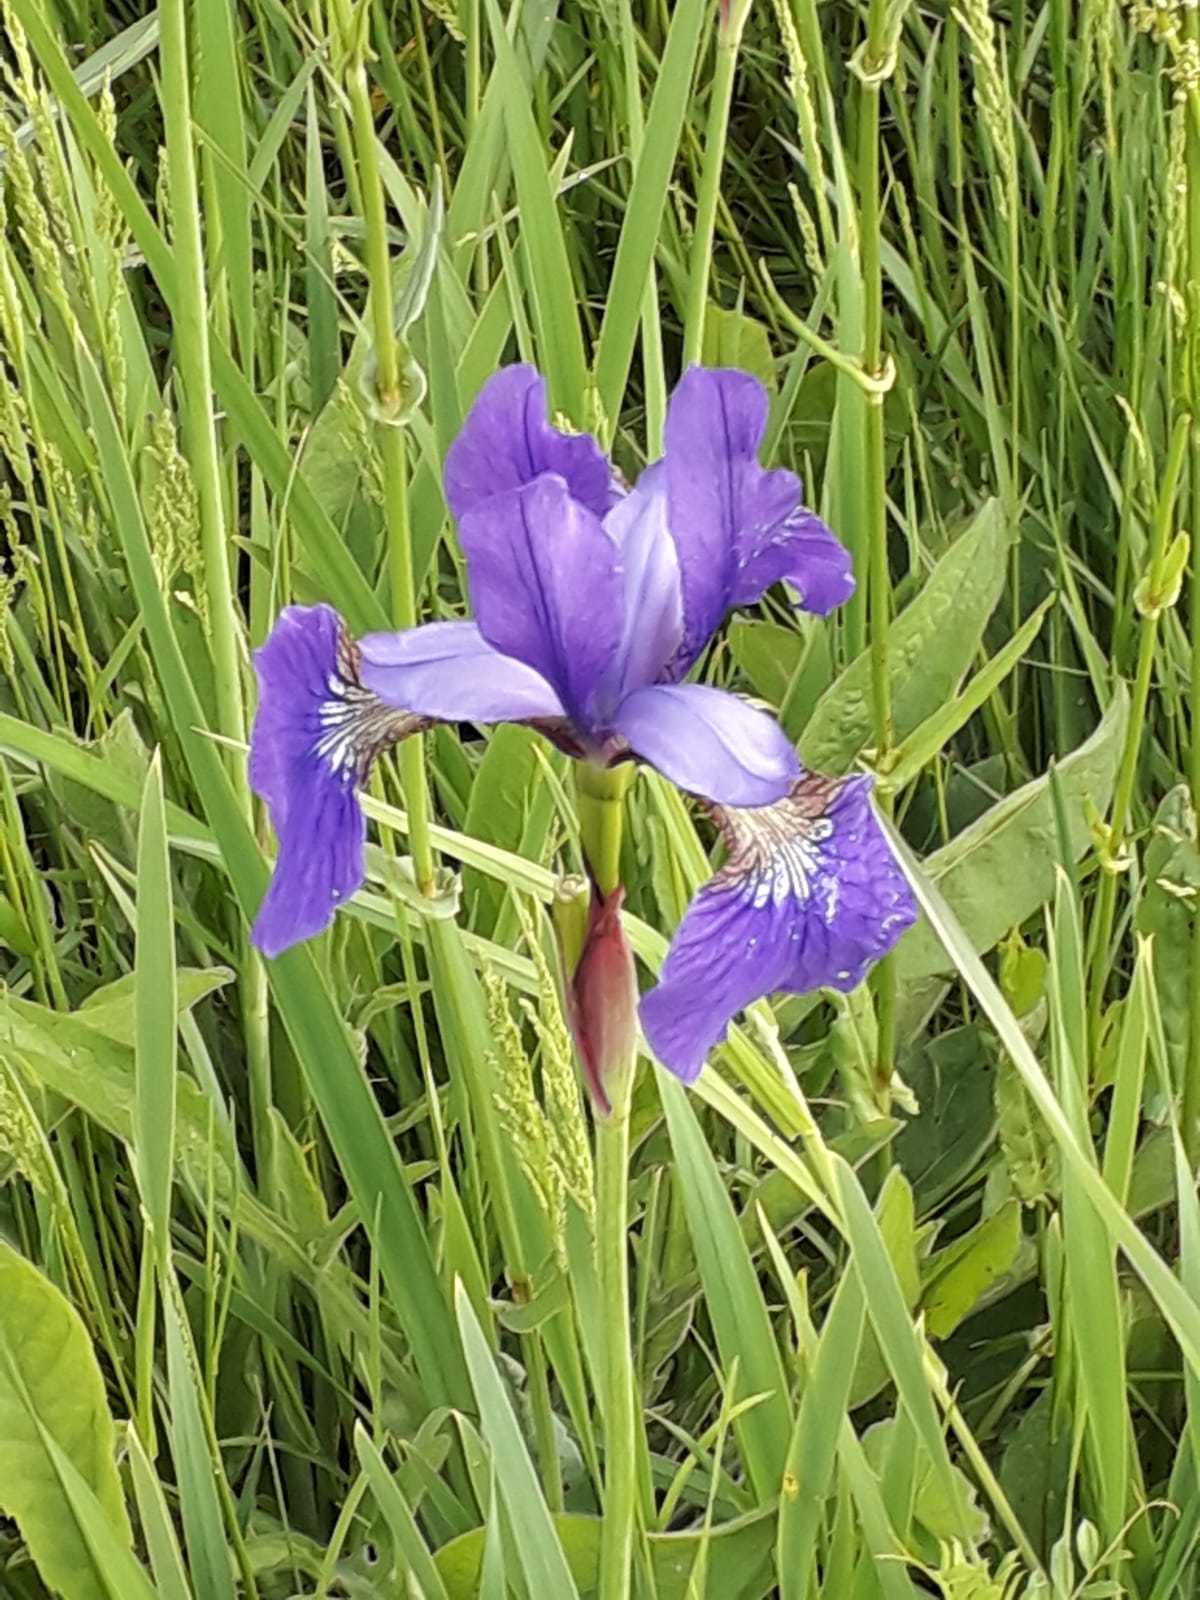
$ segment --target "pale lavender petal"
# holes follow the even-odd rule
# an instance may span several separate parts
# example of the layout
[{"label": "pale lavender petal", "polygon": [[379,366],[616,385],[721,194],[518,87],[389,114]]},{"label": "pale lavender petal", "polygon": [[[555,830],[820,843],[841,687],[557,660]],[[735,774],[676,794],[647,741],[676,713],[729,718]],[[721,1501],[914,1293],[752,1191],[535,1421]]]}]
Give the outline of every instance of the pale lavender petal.
[{"label": "pale lavender petal", "polygon": [[251,734],[248,772],[252,787],[267,803],[279,845],[273,877],[252,930],[253,942],[269,957],[322,930],[362,882],[365,824],[356,793],[378,752],[423,726],[423,720],[383,702],[361,685],[356,650],[336,612],[326,605],[286,608],[254,659],[259,681],[259,703]]},{"label": "pale lavender petal", "polygon": [[634,751],[678,786],[723,805],[753,807],[766,805],[786,795],[802,771],[794,749],[775,719],[725,691],[702,685],[659,685],[634,692],[619,707],[614,724]]},{"label": "pale lavender petal", "polygon": [[456,520],[496,494],[521,487],[543,473],[552,472],[564,478],[573,497],[602,517],[617,497],[611,465],[591,435],[562,433],[548,424],[546,383],[531,365],[513,365],[500,369],[484,385],[445,460],[444,483],[447,502]]},{"label": "pale lavender petal", "polygon": [[359,641],[363,685],[391,705],[402,707],[437,721],[518,722],[561,717],[564,709],[551,685],[540,674],[522,662],[498,653],[482,636],[476,623],[446,620],[399,632],[369,634]]},{"label": "pale lavender petal", "polygon": [[807,774],[785,800],[757,811],[726,810],[717,814],[731,850],[727,862],[693,899],[670,947],[658,984],[641,1002],[641,1020],[646,1037],[658,1059],[685,1082],[693,1081],[738,1010],[774,991],[804,992],[823,987],[849,991],[862,980],[871,964],[885,954],[916,918],[914,900],[871,806],[869,778],[831,779]]},{"label": "pale lavender petal", "polygon": [[623,626],[610,671],[600,694],[608,715],[630,692],[657,682],[679,647],[682,634],[682,602],[679,568],[674,543],[668,531],[666,481],[659,465],[645,470],[634,489],[609,512],[604,526],[617,544],[623,576]]},{"label": "pale lavender petal", "polygon": [[685,672],[731,607],[754,603],[774,581],[785,579],[798,591],[802,608],[823,614],[849,597],[855,587],[849,556],[822,521],[802,505],[800,480],[786,470],[765,471],[757,460],[767,418],[767,396],[760,382],[740,370],[692,367],[680,381],[669,405],[665,434],[670,528],[679,553],[684,601],[684,637],[674,671]]},{"label": "pale lavender petal", "polygon": [[522,488],[497,495],[463,516],[458,531],[466,555],[471,602],[483,638],[497,651],[525,664],[552,685],[571,720],[584,730],[592,728],[594,695],[610,670],[621,637],[623,585],[618,548],[598,518],[574,497],[562,477],[546,474]]}]

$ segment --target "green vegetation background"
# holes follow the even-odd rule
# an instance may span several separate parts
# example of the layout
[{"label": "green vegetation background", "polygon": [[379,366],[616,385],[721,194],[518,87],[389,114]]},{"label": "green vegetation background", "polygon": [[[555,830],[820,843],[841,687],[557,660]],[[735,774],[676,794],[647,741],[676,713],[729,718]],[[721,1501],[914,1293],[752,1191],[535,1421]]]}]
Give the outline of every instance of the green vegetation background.
[{"label": "green vegetation background", "polygon": [[[586,1597],[996,1600],[1193,1594],[1200,1523],[1200,952],[1196,932],[1200,598],[1186,536],[1200,525],[1200,58],[1195,6],[1082,0],[934,2],[572,0],[500,10],[492,0],[198,0],[102,9],[87,0],[5,0],[0,129],[0,1511],[3,1600]],[[828,623],[795,617],[780,594],[726,628],[704,670],[775,707],[809,763],[831,773],[866,764],[911,856],[924,919],[865,990],[756,1006],[690,1095],[643,1062],[629,1133],[629,1321],[604,1291],[604,1242],[622,1255],[622,1203],[595,1203],[590,1137],[555,993],[544,907],[578,860],[567,763],[526,730],[438,731],[376,775],[369,887],[327,937],[265,969],[246,943],[272,843],[244,778],[253,647],[286,601],[333,601],[356,629],[462,613],[463,569],[439,492],[440,458],[487,374],[516,355],[538,362],[566,421],[598,430],[630,475],[657,449],[668,388],[689,359],[749,367],[773,393],[767,458],[794,466],[857,562],[857,598]],[[645,775],[631,794],[625,844],[630,936],[648,972],[710,862],[711,831],[674,792]],[[611,1457],[613,1354],[636,1386],[632,1452]],[[406,426],[379,417],[378,378],[419,387],[426,390]],[[445,870],[430,901],[395,862],[430,847]],[[634,1513],[601,1535],[605,1478]]]}]

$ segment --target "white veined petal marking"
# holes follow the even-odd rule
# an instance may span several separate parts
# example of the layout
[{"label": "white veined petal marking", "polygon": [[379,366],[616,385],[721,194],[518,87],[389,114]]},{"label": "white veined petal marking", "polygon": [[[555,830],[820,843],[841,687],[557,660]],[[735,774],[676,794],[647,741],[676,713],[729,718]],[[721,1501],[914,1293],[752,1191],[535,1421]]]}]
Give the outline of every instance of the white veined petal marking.
[{"label": "white veined petal marking", "polygon": [[313,754],[320,758],[345,785],[363,784],[375,759],[388,747],[429,725],[427,720],[386,703],[361,684],[359,649],[345,632],[339,640],[337,670],[327,677],[327,687],[331,698],[320,701],[315,714],[321,730],[312,747]]},{"label": "white veined petal marking", "polygon": [[[833,836],[834,823],[826,813],[843,780],[807,774],[784,799],[760,808],[714,807],[714,816],[729,848],[729,857],[712,881],[714,885],[739,886],[755,910],[792,901],[806,902],[812,897],[814,880],[822,864],[822,844]],[[836,912],[836,878],[827,883],[830,903],[822,909],[829,920]]]}]

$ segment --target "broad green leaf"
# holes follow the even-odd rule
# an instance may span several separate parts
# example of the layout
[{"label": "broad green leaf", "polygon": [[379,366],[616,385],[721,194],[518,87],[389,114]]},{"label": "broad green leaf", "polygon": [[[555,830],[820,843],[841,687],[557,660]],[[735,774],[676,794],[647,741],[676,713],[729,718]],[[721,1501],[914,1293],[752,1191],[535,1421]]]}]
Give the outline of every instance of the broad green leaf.
[{"label": "broad green leaf", "polygon": [[929,1334],[935,1338],[945,1338],[970,1314],[986,1291],[1009,1271],[1017,1258],[1022,1235],[1020,1202],[1014,1199],[1007,1202],[996,1212],[929,1261],[922,1305]]},{"label": "broad green leaf", "polygon": [[756,377],[770,393],[774,393],[776,386],[775,364],[772,356],[769,333],[765,325],[745,312],[708,304],[705,314],[701,362],[707,366],[740,368]]},{"label": "broad green leaf", "polygon": [[806,641],[801,630],[770,621],[737,618],[728,626],[727,641],[732,655],[755,695],[777,708],[782,706],[795,673],[805,655]]},{"label": "broad green leaf", "polygon": [[1195,897],[1200,888],[1200,852],[1197,848],[1197,824],[1186,786],[1181,784],[1170,791],[1159,805],[1145,849],[1143,889],[1136,911],[1137,931],[1153,936],[1155,989],[1173,1080],[1182,1084],[1187,1070],[1190,1028],[1190,957],[1195,919]]},{"label": "broad green leaf", "polygon": [[[531,729],[517,725],[502,725],[493,732],[473,781],[464,826],[465,833],[510,851],[519,849],[530,799],[530,789],[541,769],[536,749],[541,739]],[[463,878],[470,923],[482,932],[491,932],[503,901],[503,890],[484,875],[470,868]]]},{"label": "broad green leaf", "polygon": [[[71,1458],[53,1436],[43,1430],[44,1443],[63,1491],[94,1560],[109,1600],[170,1600],[170,1586],[155,1591],[141,1565],[132,1552],[128,1540],[128,1524],[124,1520],[114,1523],[109,1517],[107,1508]],[[71,1600],[65,1591],[61,1600]]]},{"label": "broad green leaf", "polygon": [[[765,1600],[774,1582],[770,1558],[775,1529],[775,1513],[772,1507],[715,1527],[706,1537],[696,1531],[648,1535],[655,1600],[692,1600],[690,1581],[702,1543],[706,1544],[707,1593],[722,1600]],[[434,1559],[449,1600],[476,1600],[488,1529],[481,1527],[439,1548]],[[576,1514],[556,1514],[552,1520],[573,1577],[582,1594],[593,1592],[599,1571],[600,1518]]]},{"label": "broad green leaf", "polygon": [[[135,1076],[133,1051],[87,1025],[85,1013],[67,1014],[0,992],[0,1060],[10,1061],[25,1077],[52,1090],[80,1108],[109,1132],[128,1142],[134,1137]],[[177,1136],[180,1160],[191,1163],[194,1180],[202,1186],[211,1160],[222,1193],[232,1188],[237,1156],[226,1141],[225,1126],[193,1080],[182,1075],[177,1082]]]},{"label": "broad green leaf", "polygon": [[115,1437],[101,1373],[83,1322],[62,1294],[29,1262],[0,1240],[0,1508],[16,1522],[46,1585],[67,1600],[112,1600],[59,1475],[48,1444],[55,1443],[98,1499],[109,1525],[125,1549],[132,1549],[132,1538],[115,1463]]},{"label": "broad green leaf", "polygon": [[[1009,795],[924,863],[924,871],[947,901],[978,953],[987,952],[1012,928],[1022,923],[1053,895],[1058,853],[1053,799],[1048,777],[1041,776]],[[1091,842],[1087,803],[1103,813],[1108,805],[1123,744],[1129,696],[1120,689],[1090,739],[1055,768],[1067,812],[1070,841],[1076,860],[1084,854]],[[907,986],[930,974],[950,971],[953,965],[928,922],[923,920],[903,937],[895,957],[900,982]]]},{"label": "broad green leaf", "polygon": [[1038,1553],[1045,1558],[1062,1530],[1070,1476],[1071,1446],[1070,1428],[1056,1424],[1052,1391],[1044,1390],[1020,1419],[1005,1448],[999,1469],[1000,1481],[1012,1507]]},{"label": "broad green leaf", "polygon": [[913,1184],[923,1214],[943,1196],[956,1189],[977,1166],[993,1139],[992,1085],[995,1077],[994,1049],[977,1026],[969,1024],[927,1040],[901,1057],[901,1076],[918,1101],[919,1113],[904,1123],[894,1146],[895,1159]]},{"label": "broad green leaf", "polygon": [[[935,1539],[964,1539],[964,1531],[953,1504],[947,1499],[927,1461],[921,1457],[915,1477],[913,1503],[913,1517]],[[898,1426],[896,1418],[889,1418],[868,1428],[861,1439],[866,1459],[877,1472],[881,1471],[890,1444]],[[953,1470],[961,1504],[974,1513],[969,1532],[976,1543],[986,1538],[989,1530],[989,1519],[976,1505],[976,1491],[964,1474],[955,1466]]]},{"label": "broad green leaf", "polygon": [[[95,990],[83,1001],[75,1015],[89,1027],[115,1043],[132,1046],[135,1038],[134,1010],[136,978],[133,973]],[[202,968],[178,968],[177,973],[177,1012],[181,1017],[209,995],[233,981],[235,974],[227,967],[214,966]]]},{"label": "broad green leaf", "polygon": [[[941,710],[952,697],[978,651],[987,622],[998,601],[1003,585],[1010,538],[998,500],[988,501],[933,569],[920,593],[892,623],[887,634],[894,737],[901,741],[928,717]],[[847,770],[873,737],[869,655],[862,653],[850,664],[819,701],[799,743],[804,763],[821,772],[838,773]]]},{"label": "broad green leaf", "polygon": [[[133,833],[113,805],[91,788],[51,769],[47,777],[47,785],[57,804],[92,837],[97,838],[128,860],[127,847]],[[72,740],[80,750],[91,752],[100,758],[113,776],[118,775],[137,787],[139,794],[147,772],[149,753],[138,731],[131,712],[126,708],[114,720],[101,736],[89,744]]]},{"label": "broad green leaf", "polygon": [[1049,596],[1006,643],[970,680],[959,694],[924,720],[895,750],[889,752],[886,770],[881,772],[880,783],[893,790],[904,788],[950,741],[987,702],[1024,656],[1040,630],[1041,624],[1055,597]]}]

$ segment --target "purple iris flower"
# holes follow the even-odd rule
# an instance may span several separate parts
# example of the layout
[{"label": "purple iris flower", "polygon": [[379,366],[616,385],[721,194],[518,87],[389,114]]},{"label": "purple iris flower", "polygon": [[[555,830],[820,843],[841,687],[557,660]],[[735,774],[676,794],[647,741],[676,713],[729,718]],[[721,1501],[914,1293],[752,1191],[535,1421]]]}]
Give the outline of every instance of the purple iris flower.
[{"label": "purple iris flower", "polygon": [[253,933],[268,955],[318,931],[362,881],[363,818],[354,793],[382,746],[435,721],[528,722],[573,756],[605,767],[637,757],[709,803],[730,847],[728,862],[694,899],[674,940],[658,986],[642,1001],[642,1028],[660,1060],[691,1082],[738,1009],[772,990],[850,989],[914,919],[912,899],[870,807],[868,779],[829,780],[804,773],[789,739],[773,718],[723,690],[682,681],[727,613],[786,579],[805,609],[823,615],[848,598],[854,586],[848,554],[820,519],[803,506],[798,478],[757,462],[768,409],[763,386],[742,371],[691,368],[676,387],[667,412],[664,455],[626,492],[593,438],[561,433],[548,423],[544,380],[529,366],[511,366],[488,381],[446,459],[444,485],[466,560],[475,621],[445,621],[350,642],[330,607],[287,608],[256,658],[262,696],[251,742],[251,783],[268,802],[280,841],[275,875]]}]

